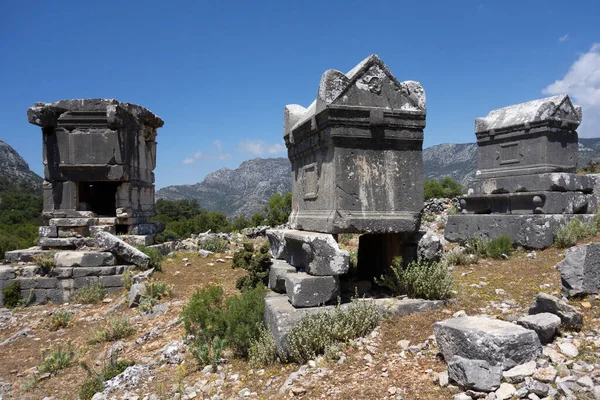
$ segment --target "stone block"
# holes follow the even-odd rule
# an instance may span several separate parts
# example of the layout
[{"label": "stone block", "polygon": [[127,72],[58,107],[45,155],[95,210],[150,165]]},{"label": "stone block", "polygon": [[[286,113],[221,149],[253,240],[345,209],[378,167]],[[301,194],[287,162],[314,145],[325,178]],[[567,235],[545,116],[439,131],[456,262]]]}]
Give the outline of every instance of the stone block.
[{"label": "stone block", "polygon": [[598,294],[600,290],[600,243],[591,243],[568,249],[565,254],[565,258],[556,265],[561,272],[562,291],[564,296],[568,297]]},{"label": "stone block", "polygon": [[41,267],[40,267],[36,265],[25,265],[20,268],[20,276],[23,277],[33,277],[41,273],[42,271]]},{"label": "stone block", "polygon": [[110,266],[115,265],[116,261],[114,255],[109,252],[87,251],[61,251],[63,252],[58,252],[54,255],[56,266],[61,267],[89,267]]},{"label": "stone block", "polygon": [[95,276],[87,276],[89,277],[74,278],[72,279],[73,283],[73,289],[79,289],[86,286],[90,286],[95,285],[99,282],[99,278]]},{"label": "stone block", "polygon": [[562,326],[572,329],[579,330],[583,327],[583,315],[576,309],[563,300],[551,295],[541,292],[536,296],[536,300],[533,306],[529,308],[529,314],[532,315],[543,313],[551,313],[557,315],[561,320]]},{"label": "stone block", "polygon": [[294,274],[287,274],[285,280],[286,292],[291,304],[295,307],[314,307],[336,301],[339,291],[339,278],[332,276],[314,276],[303,273],[296,273]]},{"label": "stone block", "polygon": [[32,277],[30,278],[19,278],[20,287],[22,290],[27,289],[53,289],[58,287],[58,279],[56,278]]},{"label": "stone block", "polygon": [[70,238],[72,237],[77,238],[90,237],[90,230],[88,226],[84,226],[82,227],[57,227],[57,233],[59,238]]},{"label": "stone block", "polygon": [[[159,251],[162,255],[166,255],[176,250],[176,242],[174,241],[168,241],[170,242],[166,242],[149,246],[147,247],[153,248]],[[213,252],[208,252],[211,253]],[[200,257],[200,252],[199,255]]]},{"label": "stone block", "polygon": [[450,381],[454,382],[463,389],[468,389],[480,392],[491,392],[496,390],[500,386],[502,379],[502,370],[501,366],[492,366],[488,361],[480,360],[468,359],[455,355],[448,363],[448,374]]},{"label": "stone block", "polygon": [[132,271],[136,269],[137,267],[134,265],[117,265],[119,266],[115,266],[115,274],[120,275],[124,274],[127,271]]},{"label": "stone block", "polygon": [[91,276],[100,276],[115,275],[115,267],[113,266],[103,267],[77,267],[73,268],[72,275],[73,278],[77,278]]},{"label": "stone block", "polygon": [[34,246],[30,248],[5,252],[5,262],[9,263],[26,262],[31,262],[36,255],[48,254],[52,252],[46,250],[42,250],[41,247]]},{"label": "stone block", "polygon": [[[590,194],[594,192],[595,184],[595,179],[589,175],[578,175],[570,173],[547,173],[543,174],[523,175],[516,179],[513,177],[502,177],[483,179],[475,179],[469,186],[469,190],[474,193],[483,194],[511,193],[522,192],[548,192],[552,191],[561,192],[578,192]],[[600,193],[599,190],[594,193]]]},{"label": "stone block", "polygon": [[273,263],[270,268],[269,275],[269,288],[274,291],[278,293],[285,293],[286,290],[285,281],[287,274],[297,272],[296,268],[290,265],[283,260],[272,259]]},{"label": "stone block", "polygon": [[90,226],[97,225],[98,220],[95,218],[53,218],[49,220],[49,226],[64,227],[77,227]]},{"label": "stone block", "polygon": [[96,236],[96,241],[99,247],[111,252],[121,259],[129,263],[134,264],[142,268],[147,268],[150,261],[149,257],[134,247],[126,243],[122,240],[111,234],[106,232],[99,232]]},{"label": "stone block", "polygon": [[120,238],[127,243],[133,246],[148,246],[153,245],[155,241],[155,237],[152,235],[121,235]]},{"label": "stone block", "polygon": [[554,233],[561,224],[570,222],[574,217],[586,222],[592,222],[595,215],[545,215],[541,214],[535,215],[508,215],[493,214],[489,215],[449,215],[444,233],[447,240],[453,242],[464,242],[472,236],[481,236],[489,238],[493,238],[503,234],[509,236],[515,245],[519,245],[527,248],[542,249],[552,246],[554,242]]},{"label": "stone block", "polygon": [[100,276],[99,278],[99,282],[101,286],[106,288],[123,287],[123,279],[122,275],[112,275],[110,276]]},{"label": "stone block", "polygon": [[94,236],[99,232],[106,232],[110,233],[114,235],[116,234],[116,229],[115,225],[98,225],[96,226],[90,226],[89,229],[89,234],[90,236]]},{"label": "stone block", "polygon": [[16,276],[14,268],[9,266],[0,265],[0,281],[7,280],[11,280],[16,278]]},{"label": "stone block", "polygon": [[50,275],[59,279],[71,278],[73,275],[73,268],[71,267],[54,267],[51,272]]},{"label": "stone block", "polygon": [[[321,276],[338,275],[346,273],[349,268],[349,253],[345,250],[341,250],[332,235],[314,232],[309,232],[293,230],[270,230],[266,232],[270,240],[274,237],[274,245],[272,245],[272,251],[279,255],[280,259],[283,255],[288,263],[296,268],[305,270],[308,274]],[[285,250],[278,249],[281,245],[281,237],[283,238]]]},{"label": "stone block", "polygon": [[49,238],[41,237],[39,241],[40,245],[44,249],[55,249],[59,248],[72,249],[86,245],[86,242],[85,238]]},{"label": "stone block", "polygon": [[58,228],[55,226],[40,226],[38,229],[38,233],[40,237],[47,237],[54,238],[58,237]]},{"label": "stone block", "polygon": [[512,214],[517,215],[540,214],[593,214],[597,209],[597,205],[598,201],[595,194],[587,194],[579,192],[522,192],[517,193],[485,194],[476,194],[460,197],[460,204],[463,214]]},{"label": "stone block", "polygon": [[157,225],[153,223],[149,223],[145,224],[137,224],[132,226],[130,232],[131,235],[140,235],[144,236],[148,235],[153,236],[159,232]]},{"label": "stone block", "polygon": [[517,323],[527,329],[530,329],[536,332],[542,344],[546,344],[552,342],[560,327],[561,323],[561,318],[554,314],[545,312],[546,313],[542,313],[525,316],[519,319]]},{"label": "stone block", "polygon": [[438,346],[446,361],[457,355],[471,360],[484,360],[493,365],[500,365],[504,371],[518,365],[536,359],[542,352],[541,344],[535,332],[512,323],[484,317],[474,317],[466,316],[442,321],[434,323],[434,332]]}]

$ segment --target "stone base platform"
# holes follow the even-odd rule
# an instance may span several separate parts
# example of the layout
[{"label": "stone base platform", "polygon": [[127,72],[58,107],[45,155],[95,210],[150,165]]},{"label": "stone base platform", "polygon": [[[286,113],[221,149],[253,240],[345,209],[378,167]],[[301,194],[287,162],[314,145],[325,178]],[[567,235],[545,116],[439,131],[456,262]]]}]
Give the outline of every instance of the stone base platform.
[{"label": "stone base platform", "polygon": [[[288,299],[288,296],[274,293],[271,293],[265,297],[265,322],[268,329],[272,332],[278,352],[283,355],[287,353],[286,339],[291,329],[305,317],[333,310],[336,306],[328,306],[301,308],[296,308],[291,305]],[[406,315],[418,312],[426,311],[441,307],[446,303],[442,300],[403,299],[393,298],[386,298],[374,299],[364,298],[356,301],[361,301],[372,302],[378,309],[381,315]],[[341,304],[342,309],[347,309],[350,303]]]},{"label": "stone base platform", "polygon": [[512,215],[492,214],[480,215],[476,214],[468,215],[449,215],[445,230],[445,238],[452,242],[464,242],[469,238],[477,235],[489,238],[494,238],[504,233],[511,238],[514,244],[533,249],[543,249],[551,246],[554,241],[554,232],[562,223],[570,221],[574,218],[579,218],[583,221],[590,222],[596,217],[591,214],[558,214],[548,215],[544,214],[528,215]]}]

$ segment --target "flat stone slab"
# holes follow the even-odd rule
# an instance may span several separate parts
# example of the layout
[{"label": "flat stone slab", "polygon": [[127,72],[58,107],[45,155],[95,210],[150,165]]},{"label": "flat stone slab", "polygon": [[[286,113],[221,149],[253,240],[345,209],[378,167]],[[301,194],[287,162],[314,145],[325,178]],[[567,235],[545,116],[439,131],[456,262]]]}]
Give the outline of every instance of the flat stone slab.
[{"label": "flat stone slab", "polygon": [[455,355],[474,360],[486,360],[492,365],[500,365],[505,370],[526,362],[536,359],[542,352],[542,348],[536,333],[515,324],[485,317],[475,317],[466,316],[446,320],[434,323],[434,333],[439,347],[446,360],[451,360]]},{"label": "flat stone slab", "polygon": [[538,293],[535,303],[529,310],[529,314],[532,315],[543,313],[551,313],[557,315],[561,320],[561,325],[571,329],[580,330],[583,326],[583,315],[576,309],[563,300],[551,295],[544,293]]},{"label": "flat stone slab", "polygon": [[53,218],[49,220],[49,226],[66,227],[73,227],[90,226],[97,225],[99,219],[95,218]]},{"label": "flat stone slab", "polygon": [[469,238],[476,235],[491,238],[504,234],[510,237],[514,244],[533,249],[542,249],[552,246],[554,241],[554,233],[561,224],[568,222],[574,218],[579,218],[583,221],[590,222],[594,220],[594,215],[587,214],[575,215],[571,214],[549,215],[540,214],[536,215],[515,215],[488,214],[484,215],[449,215],[444,233],[447,240],[453,242],[464,242]]},{"label": "flat stone slab", "polygon": [[517,178],[513,177],[502,177],[477,180],[472,182],[469,189],[475,193],[486,194],[525,192],[550,191],[565,192],[574,192],[593,193],[595,185],[595,179],[587,175],[578,175],[570,173],[546,173],[542,174],[522,175]]},{"label": "flat stone slab", "polygon": [[[291,305],[286,295],[272,292],[265,297],[265,322],[268,328],[272,332],[279,354],[287,354],[286,339],[291,329],[305,317],[315,315],[322,312],[326,312],[334,310],[335,306],[328,306],[301,308],[296,308]],[[441,307],[446,303],[442,301],[436,301],[417,299],[408,299],[386,298],[375,299],[361,298],[356,301],[370,302],[376,306],[381,316],[394,315],[405,315]],[[339,305],[343,310],[347,309],[350,303],[346,303]]]},{"label": "flat stone slab", "polygon": [[143,268],[147,268],[151,259],[144,253],[115,236],[107,232],[100,232],[96,235],[95,239],[99,247],[114,254],[127,262]]},{"label": "flat stone slab", "polygon": [[561,318],[554,314],[545,312],[537,314],[525,316],[519,319],[517,323],[527,329],[533,330],[537,333],[541,343],[544,344],[550,343],[556,335],[561,324]]},{"label": "flat stone slab", "polygon": [[331,234],[293,230],[281,229],[273,229],[267,231],[273,257],[287,261],[289,264],[299,269],[304,269],[308,274],[321,276],[338,275],[346,273],[349,268],[349,253],[345,250],[341,250]]},{"label": "flat stone slab", "polygon": [[285,279],[288,273],[297,273],[296,268],[288,264],[286,261],[282,260],[272,259],[272,264],[269,271],[269,288],[274,291],[278,293],[286,293]]},{"label": "flat stone slab", "polygon": [[313,307],[330,303],[336,300],[339,293],[339,278],[332,276],[315,276],[304,273],[293,273],[285,275],[285,287],[290,303],[295,307]]},{"label": "flat stone slab", "polygon": [[23,249],[10,251],[5,252],[5,262],[9,263],[24,262],[31,262],[33,258],[38,255],[46,254],[50,254],[52,252],[48,250],[43,250],[39,247],[35,246],[27,249]]},{"label": "flat stone slab", "polygon": [[109,252],[85,251],[62,251],[56,253],[54,257],[55,261],[57,267],[88,267],[111,266],[116,264],[116,260],[113,254]]},{"label": "flat stone slab", "polygon": [[591,243],[585,245],[569,248],[565,254],[565,258],[556,265],[561,272],[562,291],[564,296],[569,297],[584,295],[598,294],[600,290],[600,243]]}]

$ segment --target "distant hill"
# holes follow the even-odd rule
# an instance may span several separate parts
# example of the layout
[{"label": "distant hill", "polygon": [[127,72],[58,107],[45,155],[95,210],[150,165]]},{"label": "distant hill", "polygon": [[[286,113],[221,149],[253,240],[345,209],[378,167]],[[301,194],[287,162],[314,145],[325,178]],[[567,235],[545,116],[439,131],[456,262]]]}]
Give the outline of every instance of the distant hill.
[{"label": "distant hill", "polygon": [[36,195],[42,195],[42,187],[43,179],[37,174],[30,170],[28,163],[7,143],[0,141],[0,192],[11,192],[20,191]]},{"label": "distant hill", "polygon": [[158,190],[155,197],[169,200],[190,199],[196,199],[201,208],[211,211],[220,211],[232,218],[243,215],[248,217],[256,213],[261,212],[271,196],[276,193],[282,194],[291,191],[291,164],[287,158],[270,158],[264,159],[257,158],[245,161],[235,170],[224,168],[218,170],[207,175],[203,181],[192,185],[185,185],[169,186]]},{"label": "distant hill", "polygon": [[[196,199],[201,207],[210,211],[221,211],[229,217],[248,216],[260,211],[273,193],[284,193],[291,190],[291,166],[287,158],[278,158],[264,159],[256,158],[242,163],[238,169],[232,170],[224,168],[207,175],[204,181],[191,185],[168,186],[158,191],[156,197],[172,200],[185,199]],[[425,178],[439,179],[448,176],[458,181],[465,187],[474,176],[477,166],[477,146],[474,142],[463,144],[443,144],[430,147],[423,151],[424,170]],[[584,165],[591,161],[600,161],[600,137],[591,139],[580,139],[579,166]]]}]

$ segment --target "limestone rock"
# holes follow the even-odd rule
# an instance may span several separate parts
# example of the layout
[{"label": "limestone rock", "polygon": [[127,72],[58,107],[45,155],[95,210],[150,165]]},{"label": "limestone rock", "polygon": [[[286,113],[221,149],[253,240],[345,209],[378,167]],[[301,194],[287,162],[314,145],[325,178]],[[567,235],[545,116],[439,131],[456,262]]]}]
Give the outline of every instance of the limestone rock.
[{"label": "limestone rock", "polygon": [[437,262],[441,259],[443,252],[443,247],[441,242],[441,238],[436,234],[432,232],[426,232],[420,239],[418,243],[417,253],[418,259],[430,262]]},{"label": "limestone rock", "polygon": [[278,260],[274,259],[269,271],[269,288],[274,291],[280,293],[286,293],[286,288],[285,279],[288,273],[297,273],[296,268],[290,265],[286,262],[282,260]]},{"label": "limestone rock", "polygon": [[516,366],[508,370],[503,372],[503,377],[510,382],[515,383],[522,382],[525,378],[525,377],[533,375],[536,370],[536,361],[529,361],[529,362]]},{"label": "limestone rock", "polygon": [[267,235],[271,244],[271,250],[274,257],[279,259],[283,259],[296,268],[303,269],[308,273],[312,275],[325,276],[341,275],[347,272],[349,268],[349,253],[345,250],[341,250],[331,234],[293,230],[273,230],[267,231]]},{"label": "limestone rock", "polygon": [[482,360],[478,360],[468,359],[454,355],[448,364],[448,375],[450,380],[455,382],[461,387],[465,389],[470,389],[483,392],[490,392],[496,390],[500,385],[502,378],[502,370],[500,366],[491,366],[489,362]]},{"label": "limestone rock", "polygon": [[56,267],[94,267],[115,265],[115,258],[113,254],[109,252],[78,251],[77,251],[62,251],[56,253],[54,257]]},{"label": "limestone rock", "polygon": [[538,293],[535,304],[529,309],[529,314],[532,315],[548,312],[557,315],[561,320],[562,325],[572,329],[578,330],[583,327],[583,315],[573,307],[569,305],[563,300],[545,293]]},{"label": "limestone rock", "polygon": [[581,295],[599,294],[600,286],[600,243],[592,243],[568,249],[565,254],[565,258],[556,265],[560,269],[563,295],[570,297]]},{"label": "limestone rock", "polygon": [[541,343],[543,344],[550,343],[554,338],[557,333],[561,323],[561,319],[557,315],[549,313],[541,313],[523,317],[518,320],[517,323],[525,328],[533,330],[537,333]]},{"label": "limestone rock", "polygon": [[285,280],[286,292],[291,304],[295,307],[313,307],[329,303],[335,300],[339,292],[339,278],[332,276],[314,276],[303,273],[286,274]]},{"label": "limestone rock", "polygon": [[506,383],[502,383],[499,388],[495,393],[496,397],[494,398],[497,400],[503,400],[510,399],[516,391],[516,389],[512,384]]},{"label": "limestone rock", "polygon": [[129,306],[130,308],[135,307],[139,304],[142,298],[146,293],[147,288],[145,284],[143,283],[133,283],[130,289],[129,296]]},{"label": "limestone rock", "polygon": [[485,317],[467,317],[449,319],[434,323],[434,331],[437,343],[446,360],[450,360],[456,355],[470,359],[487,361],[492,365],[500,365],[504,369],[508,369],[520,364],[536,359],[542,352],[541,344],[535,332],[510,323]]},{"label": "limestone rock", "polygon": [[147,268],[151,258],[139,250],[113,235],[107,232],[99,232],[96,236],[96,240],[99,247],[103,248],[104,250],[109,251],[129,263],[131,263],[143,268]]}]

